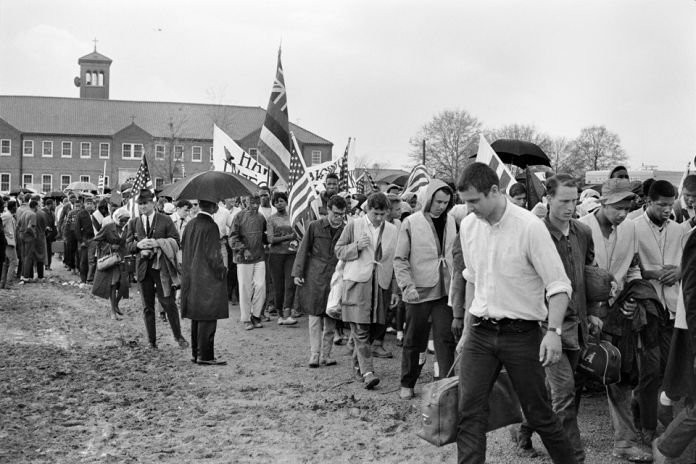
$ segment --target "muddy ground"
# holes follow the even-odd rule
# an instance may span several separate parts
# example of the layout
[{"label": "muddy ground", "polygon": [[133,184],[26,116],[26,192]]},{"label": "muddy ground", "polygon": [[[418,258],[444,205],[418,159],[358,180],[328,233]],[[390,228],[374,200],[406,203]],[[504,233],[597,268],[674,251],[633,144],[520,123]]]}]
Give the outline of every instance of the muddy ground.
[{"label": "muddy ground", "polygon": [[[75,278],[62,271],[48,273],[50,281],[0,291],[0,463],[67,463],[168,463],[326,463],[330,462],[431,463],[457,461],[454,445],[437,448],[416,437],[419,400],[403,401],[398,398],[400,354],[389,334],[386,346],[397,355],[393,360],[376,360],[376,370],[383,380],[375,391],[366,391],[353,379],[346,347],[334,347],[339,366],[309,369],[306,365],[308,358],[307,317],[302,318],[296,327],[280,327],[274,322],[259,330],[245,331],[239,322],[239,307],[231,305],[230,318],[219,323],[216,340],[217,356],[229,362],[225,367],[203,367],[191,363],[189,351],[177,348],[167,324],[158,321],[159,351],[148,350],[142,319],[139,293],[120,304],[126,315],[119,323],[106,317],[109,302],[93,297],[87,289],[67,283]],[[587,397],[583,404],[579,422],[587,445],[588,463],[611,463],[612,434],[605,398]],[[548,458],[524,460],[513,455],[507,431],[499,430],[488,435],[488,463],[550,463]],[[432,365],[430,359],[420,382],[432,380]],[[189,321],[183,321],[184,335],[189,333]]]}]

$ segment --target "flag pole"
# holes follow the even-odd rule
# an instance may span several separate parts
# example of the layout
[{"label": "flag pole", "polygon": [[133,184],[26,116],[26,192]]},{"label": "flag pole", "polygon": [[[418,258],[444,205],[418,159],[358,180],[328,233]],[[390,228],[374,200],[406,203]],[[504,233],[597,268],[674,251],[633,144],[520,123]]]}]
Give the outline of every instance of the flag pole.
[{"label": "flag pole", "polygon": [[102,178],[102,190],[101,194],[103,195],[105,190],[105,186],[106,170],[106,161],[105,159],[104,164]]}]

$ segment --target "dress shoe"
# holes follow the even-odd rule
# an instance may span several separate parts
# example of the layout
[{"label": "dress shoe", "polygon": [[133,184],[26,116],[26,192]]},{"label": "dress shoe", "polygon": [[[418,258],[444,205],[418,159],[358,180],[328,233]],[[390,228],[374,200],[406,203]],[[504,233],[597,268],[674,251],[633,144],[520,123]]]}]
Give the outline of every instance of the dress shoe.
[{"label": "dress shoe", "polygon": [[531,437],[522,434],[518,425],[511,425],[509,429],[511,439],[515,446],[515,453],[518,457],[529,458],[535,458],[539,456],[538,452],[533,447]]},{"label": "dress shoe", "polygon": [[308,364],[310,368],[318,368],[320,363],[320,357],[318,353],[312,353]]},{"label": "dress shoe", "polygon": [[380,379],[371,372],[369,372],[363,376],[364,378],[363,383],[364,381],[364,388],[370,390],[374,389],[379,383]]},{"label": "dress shoe", "polygon": [[659,442],[659,437],[652,442],[652,445],[653,463],[658,464],[665,464],[667,461],[667,457],[663,454],[662,454],[658,448]]},{"label": "dress shoe", "polygon": [[384,349],[383,345],[372,346],[372,356],[379,358],[392,358],[393,354],[390,352]]},{"label": "dress shoe", "polygon": [[413,398],[414,396],[414,388],[402,387],[400,388],[399,397],[403,400],[409,400]]},{"label": "dress shoe", "polygon": [[197,364],[202,365],[216,365],[218,366],[227,365],[227,362],[216,359],[212,359],[214,360],[198,360]]},{"label": "dress shoe", "polygon": [[323,355],[321,358],[320,356],[320,365],[327,366],[332,366],[337,364],[337,361],[329,356],[324,357]]},{"label": "dress shoe", "polygon": [[180,338],[176,340],[178,344],[181,349],[187,348],[189,347],[189,343],[183,338]]},{"label": "dress shoe", "polygon": [[260,318],[253,316],[251,316],[251,323],[253,324],[253,328],[262,328],[263,326],[261,323],[261,322]]},{"label": "dress shoe", "polygon": [[653,458],[651,454],[642,450],[636,446],[630,446],[632,447],[618,448],[614,448],[612,452],[612,456],[619,459],[624,459],[630,462],[652,462]]}]

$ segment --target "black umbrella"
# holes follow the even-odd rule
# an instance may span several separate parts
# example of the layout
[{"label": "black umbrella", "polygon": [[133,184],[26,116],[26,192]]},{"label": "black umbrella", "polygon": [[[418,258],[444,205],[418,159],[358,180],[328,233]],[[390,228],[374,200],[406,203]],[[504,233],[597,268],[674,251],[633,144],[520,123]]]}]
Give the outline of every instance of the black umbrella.
[{"label": "black umbrella", "polygon": [[530,165],[540,165],[551,166],[550,161],[548,157],[538,145],[530,142],[514,139],[498,139],[490,145],[498,155],[503,163],[508,164],[512,164],[524,168]]},{"label": "black umbrella", "polygon": [[207,171],[205,172],[196,174],[176,183],[172,189],[168,191],[169,196],[176,200],[181,199],[195,199],[214,202],[233,197],[250,195],[256,192],[258,187],[255,183],[248,179],[237,174],[227,172],[213,171]]},{"label": "black umbrella", "polygon": [[43,198],[63,199],[66,195],[64,193],[60,191],[54,191],[49,193]]},{"label": "black umbrella", "polygon": [[22,194],[31,193],[33,194],[38,193],[34,190],[29,188],[23,187],[21,188],[16,188],[12,189],[9,193],[9,195],[14,196],[15,196],[21,193]]}]

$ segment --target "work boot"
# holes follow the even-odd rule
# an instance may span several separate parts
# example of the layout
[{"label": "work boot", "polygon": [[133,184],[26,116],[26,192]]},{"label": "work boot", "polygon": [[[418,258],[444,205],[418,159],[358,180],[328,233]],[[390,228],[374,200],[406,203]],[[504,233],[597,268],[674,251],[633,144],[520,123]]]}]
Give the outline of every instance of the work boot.
[{"label": "work boot", "polygon": [[320,363],[320,357],[318,353],[312,353],[308,364],[310,368],[318,368]]},{"label": "work boot", "polygon": [[378,385],[380,381],[380,379],[370,371],[363,376],[364,388],[370,390],[374,389],[374,387]]}]

